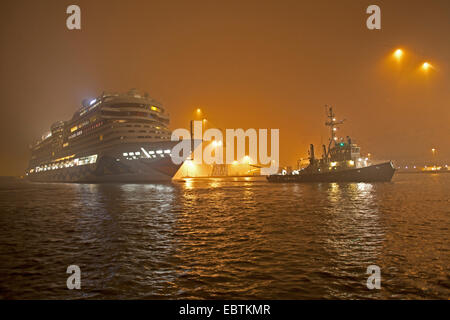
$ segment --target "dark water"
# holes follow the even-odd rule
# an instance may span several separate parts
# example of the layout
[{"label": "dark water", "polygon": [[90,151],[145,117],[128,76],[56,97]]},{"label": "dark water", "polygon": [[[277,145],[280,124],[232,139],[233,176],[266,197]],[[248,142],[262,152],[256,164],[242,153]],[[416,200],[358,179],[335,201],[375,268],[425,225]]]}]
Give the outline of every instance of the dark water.
[{"label": "dark water", "polygon": [[[431,298],[446,299],[450,298],[450,257],[449,253],[450,209],[450,175],[398,174],[391,183],[297,184],[271,184],[259,179],[211,179],[165,184],[34,184],[23,182],[1,183],[0,191],[0,298],[16,299],[20,298],[61,299],[95,298],[131,299],[138,298],[262,299],[351,298]],[[381,290],[369,290],[366,286],[366,267],[373,263],[381,268]],[[73,264],[81,267],[81,290],[68,290],[66,286],[66,267]]]}]

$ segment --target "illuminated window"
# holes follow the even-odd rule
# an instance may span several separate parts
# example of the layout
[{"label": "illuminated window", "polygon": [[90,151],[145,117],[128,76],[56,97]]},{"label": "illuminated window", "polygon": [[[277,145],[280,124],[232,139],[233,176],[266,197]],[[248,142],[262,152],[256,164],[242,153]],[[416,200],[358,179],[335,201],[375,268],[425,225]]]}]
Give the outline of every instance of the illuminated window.
[{"label": "illuminated window", "polygon": [[78,128],[79,127],[75,126],[71,128],[70,131],[73,132],[77,130]]},{"label": "illuminated window", "polygon": [[154,106],[151,106],[151,110],[155,111],[160,112],[160,109]]}]

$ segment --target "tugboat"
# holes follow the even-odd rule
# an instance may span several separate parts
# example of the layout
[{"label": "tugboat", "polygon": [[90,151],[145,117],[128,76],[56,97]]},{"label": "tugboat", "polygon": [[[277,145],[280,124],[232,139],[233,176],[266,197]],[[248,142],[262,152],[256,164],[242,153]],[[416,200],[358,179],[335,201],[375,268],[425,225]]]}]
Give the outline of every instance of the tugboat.
[{"label": "tugboat", "polygon": [[339,139],[336,135],[336,131],[339,125],[343,124],[344,120],[336,120],[332,107],[326,107],[327,119],[326,126],[330,127],[331,138],[327,147],[323,144],[323,157],[320,159],[315,158],[314,145],[310,144],[309,157],[309,165],[305,168],[288,172],[284,170],[280,173],[267,176],[268,182],[386,182],[391,181],[395,171],[392,161],[376,164],[370,164],[368,158],[362,158],[360,154],[360,148],[354,143],[352,143],[351,138],[347,136],[346,141]]}]

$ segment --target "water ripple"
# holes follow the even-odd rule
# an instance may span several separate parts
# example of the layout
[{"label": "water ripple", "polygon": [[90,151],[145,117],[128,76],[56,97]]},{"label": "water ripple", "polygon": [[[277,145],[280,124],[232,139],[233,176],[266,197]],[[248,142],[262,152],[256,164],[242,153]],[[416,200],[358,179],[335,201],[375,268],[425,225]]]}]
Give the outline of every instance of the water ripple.
[{"label": "water ripple", "polygon": [[[0,188],[0,298],[7,299],[136,299],[186,298],[211,299],[369,299],[384,298],[407,299],[448,299],[450,295],[449,243],[450,213],[450,175],[397,175],[392,183],[364,183],[270,184],[260,179],[194,179],[166,184],[61,184],[3,183]],[[366,289],[366,267],[372,264],[380,266],[382,271],[382,290],[373,291]],[[72,264],[79,265],[82,271],[82,290],[67,290],[66,285],[66,267]]]}]

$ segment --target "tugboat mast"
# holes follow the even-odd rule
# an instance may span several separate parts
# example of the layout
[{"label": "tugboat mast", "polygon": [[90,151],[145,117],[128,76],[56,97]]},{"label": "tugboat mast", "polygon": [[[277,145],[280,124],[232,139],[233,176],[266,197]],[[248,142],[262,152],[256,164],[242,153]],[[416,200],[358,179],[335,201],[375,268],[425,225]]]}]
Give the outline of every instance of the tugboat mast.
[{"label": "tugboat mast", "polygon": [[336,135],[336,131],[339,124],[344,124],[342,123],[346,120],[337,120],[333,111],[333,107],[331,106],[325,105],[326,108],[326,112],[328,120],[325,124],[325,125],[330,127],[330,135],[331,137],[329,141],[328,148],[326,154],[326,159],[328,159],[330,153],[331,145],[334,140],[335,143],[337,139]]}]

